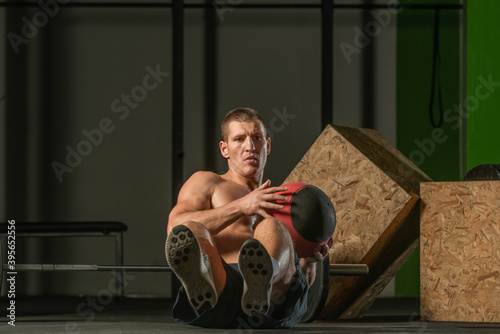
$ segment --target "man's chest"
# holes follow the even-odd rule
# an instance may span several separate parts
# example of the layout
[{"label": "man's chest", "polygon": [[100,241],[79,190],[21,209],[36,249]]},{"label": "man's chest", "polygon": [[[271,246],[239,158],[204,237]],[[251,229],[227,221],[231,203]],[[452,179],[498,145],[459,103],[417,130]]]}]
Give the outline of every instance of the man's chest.
[{"label": "man's chest", "polygon": [[214,190],[211,200],[211,207],[216,208],[227,204],[231,202],[239,199],[250,193],[250,190],[241,186],[234,184],[228,183],[224,183],[217,186]]}]

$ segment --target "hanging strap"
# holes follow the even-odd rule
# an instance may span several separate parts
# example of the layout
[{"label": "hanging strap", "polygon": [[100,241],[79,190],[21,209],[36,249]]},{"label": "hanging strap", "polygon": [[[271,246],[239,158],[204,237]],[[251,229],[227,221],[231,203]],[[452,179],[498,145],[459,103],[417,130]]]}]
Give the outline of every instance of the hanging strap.
[{"label": "hanging strap", "polygon": [[[429,106],[429,115],[431,123],[434,128],[438,128],[442,126],[443,122],[443,108],[441,87],[440,66],[439,36],[439,22],[440,10],[436,8],[435,12],[434,27],[434,34],[433,57],[432,73],[431,90]],[[439,120],[436,125],[433,108],[436,88],[437,85],[438,102],[439,108]]]}]

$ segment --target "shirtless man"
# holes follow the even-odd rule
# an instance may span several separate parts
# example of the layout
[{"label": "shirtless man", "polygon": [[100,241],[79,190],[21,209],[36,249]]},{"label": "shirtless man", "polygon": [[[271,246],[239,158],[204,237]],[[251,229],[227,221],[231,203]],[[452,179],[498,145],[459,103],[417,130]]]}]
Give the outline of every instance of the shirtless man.
[{"label": "shirtless man", "polygon": [[178,322],[204,327],[229,328],[292,328],[300,319],[306,310],[307,290],[314,279],[316,262],[321,261],[328,252],[328,246],[318,249],[313,258],[297,259],[292,240],[288,231],[281,222],[271,216],[266,210],[283,208],[280,202],[288,199],[276,193],[287,189],[283,187],[270,187],[269,179],[262,184],[264,168],[272,144],[267,136],[263,120],[255,110],[247,108],[239,108],[229,112],[221,124],[222,140],[219,144],[221,153],[228,163],[228,172],[221,176],[210,172],[197,172],[190,177],[180,190],[177,204],[170,213],[167,230],[166,255],[169,265],[182,283],[173,311],[174,317]]}]

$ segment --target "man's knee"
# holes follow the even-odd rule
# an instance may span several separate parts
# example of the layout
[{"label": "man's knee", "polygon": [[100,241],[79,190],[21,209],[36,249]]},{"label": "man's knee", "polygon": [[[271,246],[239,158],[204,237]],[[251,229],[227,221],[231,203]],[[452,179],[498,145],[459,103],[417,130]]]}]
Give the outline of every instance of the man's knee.
[{"label": "man's knee", "polygon": [[212,237],[210,233],[204,225],[198,222],[194,221],[185,221],[178,225],[181,225],[187,227],[195,236],[198,241],[202,243],[202,248],[204,244],[203,240],[207,240],[211,245],[212,241]]},{"label": "man's knee", "polygon": [[198,222],[194,221],[186,221],[178,225],[182,225],[185,226],[191,230],[197,237],[202,237],[206,238],[210,237],[210,233],[209,232],[204,225]]},{"label": "man's knee", "polygon": [[[270,218],[266,218],[259,223],[255,230],[254,237],[262,242],[266,245],[272,244],[277,246],[280,251],[284,251],[289,249],[293,251],[293,241],[291,236],[286,226],[277,219],[273,217],[268,217]],[[293,256],[293,252],[289,252],[291,259]]]},{"label": "man's knee", "polygon": [[275,233],[279,234],[288,233],[288,231],[284,225],[277,219],[273,217],[268,217],[259,222],[256,228],[256,233],[257,231],[258,230],[265,231],[265,233]]},{"label": "man's knee", "polygon": [[185,222],[184,222],[180,225],[183,225],[187,227],[192,231],[195,233],[198,231],[202,231],[207,229],[201,224],[197,222],[193,221],[187,221]]}]

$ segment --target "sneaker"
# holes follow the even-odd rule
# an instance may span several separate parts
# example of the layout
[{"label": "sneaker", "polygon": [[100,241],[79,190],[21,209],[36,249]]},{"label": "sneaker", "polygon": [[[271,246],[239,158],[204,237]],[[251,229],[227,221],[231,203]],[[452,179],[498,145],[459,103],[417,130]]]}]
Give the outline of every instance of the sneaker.
[{"label": "sneaker", "polygon": [[257,239],[248,239],[241,247],[238,260],[238,266],[244,281],[244,289],[241,301],[241,306],[243,310],[247,315],[252,316],[252,312],[256,312],[265,315],[269,312],[272,287],[279,273],[279,266],[277,260],[271,257],[264,246]]},{"label": "sneaker", "polygon": [[179,225],[174,227],[167,238],[165,250],[167,262],[182,284],[193,307],[200,311],[204,311],[213,308],[217,302],[217,294],[212,274],[209,260],[207,255],[202,253],[198,241],[191,230],[187,226]]}]

